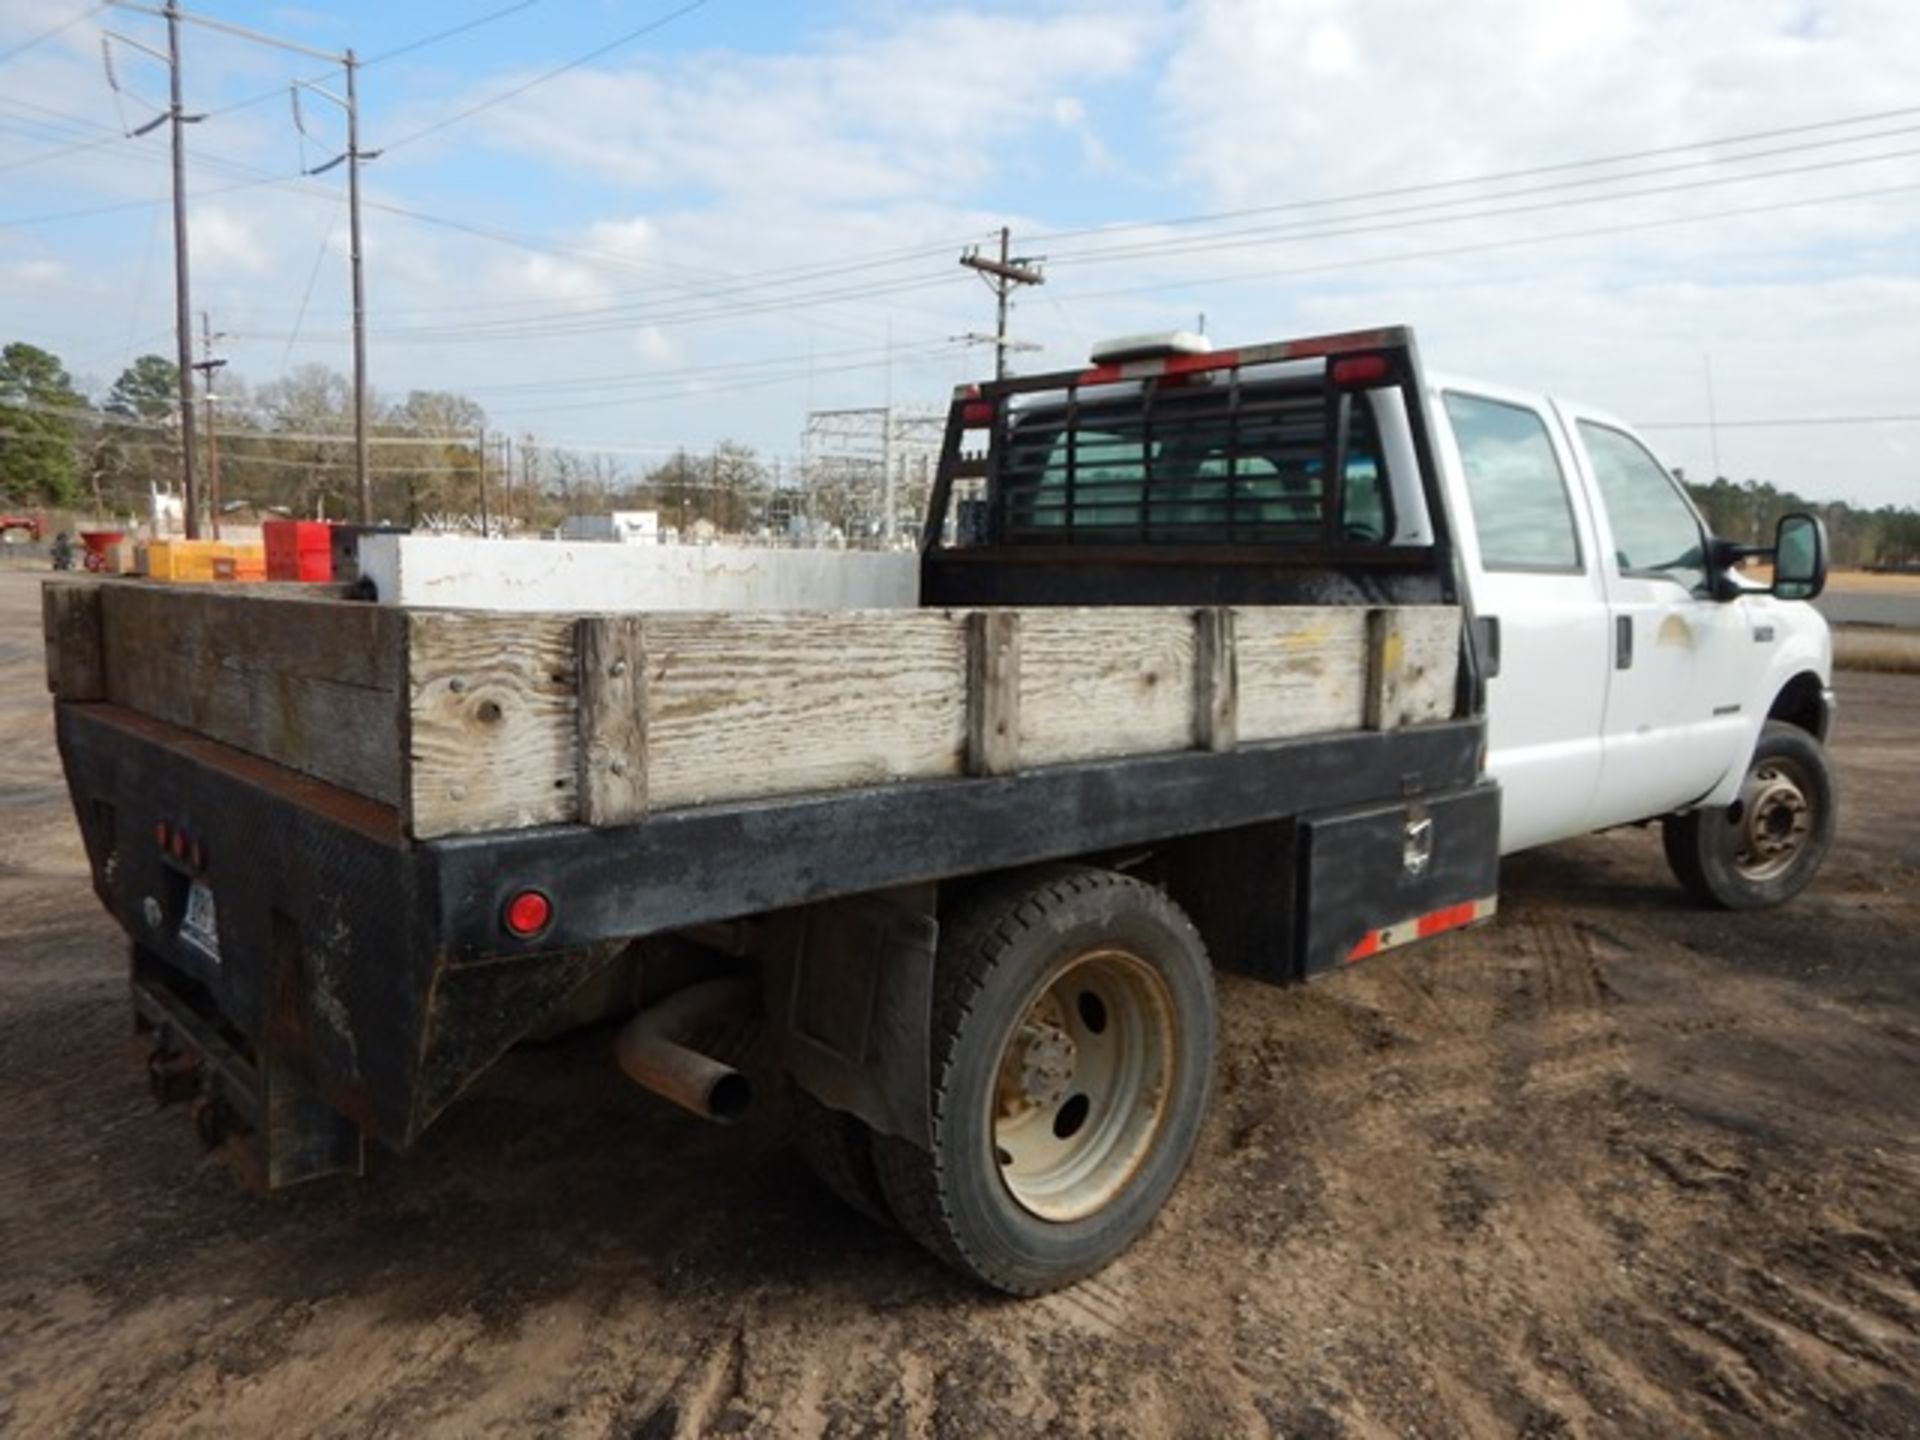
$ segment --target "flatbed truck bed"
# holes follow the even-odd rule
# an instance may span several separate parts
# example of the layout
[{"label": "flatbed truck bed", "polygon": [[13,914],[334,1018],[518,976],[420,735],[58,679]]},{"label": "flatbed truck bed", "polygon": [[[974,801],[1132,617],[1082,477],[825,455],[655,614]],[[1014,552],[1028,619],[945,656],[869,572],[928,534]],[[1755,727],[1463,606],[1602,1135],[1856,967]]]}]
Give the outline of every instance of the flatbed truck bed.
[{"label": "flatbed truck bed", "polygon": [[[157,1096],[192,1101],[200,1135],[268,1189],[362,1166],[368,1140],[403,1150],[488,1065],[626,967],[636,978],[604,1011],[638,1012],[618,1046],[629,1074],[714,1119],[725,1065],[661,1027],[750,1008],[775,1034],[816,1168],[863,1209],[884,1206],[947,1260],[998,1287],[1030,1294],[1097,1268],[1137,1235],[1179,1175],[1206,1095],[1212,1032],[1210,962],[1284,983],[1493,911],[1500,792],[1484,776],[1486,735],[1471,620],[1453,584],[1439,497],[1423,545],[1367,546],[1316,518],[1317,548],[1153,549],[1132,566],[1111,548],[1038,556],[950,542],[967,485],[993,476],[1020,430],[1020,383],[957,395],[914,608],[827,611],[535,613],[402,606],[311,587],[181,587],[118,579],[50,584],[44,609],[61,752],[100,898],[130,934],[135,1005]],[[1247,356],[1248,369],[1362,352],[1365,383],[1413,383],[1418,367],[1402,332],[1373,332]],[[1329,363],[1306,381],[1277,381],[1289,426],[1306,394],[1330,463],[1345,465],[1347,396]],[[999,1140],[953,1140],[983,1094]],[[1291,515],[1304,502],[1266,488],[1251,513]],[[993,1182],[987,1194],[944,1195],[970,1166]],[[1065,378],[1068,387],[1133,382],[1132,372]],[[983,422],[993,437],[983,460],[960,446]],[[1133,1097],[1108,1104],[1095,1073]]]}]

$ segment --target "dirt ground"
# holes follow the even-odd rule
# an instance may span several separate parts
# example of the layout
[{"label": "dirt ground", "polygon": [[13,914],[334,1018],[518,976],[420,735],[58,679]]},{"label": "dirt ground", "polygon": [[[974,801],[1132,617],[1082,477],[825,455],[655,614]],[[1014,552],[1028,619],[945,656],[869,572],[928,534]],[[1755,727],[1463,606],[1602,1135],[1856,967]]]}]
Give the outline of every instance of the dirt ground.
[{"label": "dirt ground", "polygon": [[1841,839],[1820,883],[1783,912],[1719,917],[1684,907],[1648,831],[1600,837],[1512,861],[1495,926],[1386,956],[1301,991],[1225,980],[1218,1099],[1192,1172],[1145,1243],[1098,1280],[1040,1302],[1007,1302],[970,1289],[905,1242],[842,1211],[810,1180],[772,1109],[733,1132],[703,1128],[621,1080],[596,1036],[512,1055],[406,1159],[384,1158],[371,1177],[256,1201],[200,1156],[179,1110],[156,1115],[129,1043],[118,933],[93,902],[59,778],[41,679],[34,576],[0,573],[0,1433],[15,1435],[900,1436],[1920,1436],[1920,677],[1843,675]]}]

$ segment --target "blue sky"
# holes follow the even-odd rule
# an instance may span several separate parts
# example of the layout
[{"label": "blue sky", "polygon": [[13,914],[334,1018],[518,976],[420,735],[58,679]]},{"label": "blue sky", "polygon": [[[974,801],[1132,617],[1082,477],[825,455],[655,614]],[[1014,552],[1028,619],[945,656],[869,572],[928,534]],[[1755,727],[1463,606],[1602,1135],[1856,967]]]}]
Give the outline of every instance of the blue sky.
[{"label": "blue sky", "polygon": [[[1047,255],[1048,284],[1021,297],[1014,320],[1027,368],[1073,365],[1097,336],[1195,323],[1227,342],[1378,322],[1412,322],[1439,367],[1577,395],[1646,424],[1673,461],[1834,496],[1920,502],[1920,424],[1696,426],[1711,406],[1728,422],[1910,413],[1920,352],[1920,8],[1899,0],[1532,3],[1528,0],[1114,0],[1110,3],[782,5],[713,0],[623,47],[419,138],[409,138],[676,10],[672,0],[542,0],[362,71],[363,144],[388,150],[365,171],[373,382],[385,397],[427,387],[469,391],[500,425],[642,463],[649,453],[731,437],[791,455],[810,407],[939,403],[950,386],[990,369],[990,353],[952,338],[991,325],[991,296],[955,260],[1006,222],[1020,252]],[[76,0],[0,0],[0,337],[34,339],[102,385],[135,353],[168,349],[171,295],[164,133],[125,140],[164,89],[164,70],[116,41],[117,98],[101,70],[101,30],[158,44],[158,22]],[[302,143],[280,87],[297,77],[338,85],[319,62],[188,28],[188,105],[211,116],[190,131],[195,307],[210,310],[235,370],[257,384],[303,363],[348,364],[342,172],[299,178],[338,146],[338,117],[315,99]],[[309,45],[372,57],[507,8],[511,0],[304,7],[206,0],[191,8]]]}]

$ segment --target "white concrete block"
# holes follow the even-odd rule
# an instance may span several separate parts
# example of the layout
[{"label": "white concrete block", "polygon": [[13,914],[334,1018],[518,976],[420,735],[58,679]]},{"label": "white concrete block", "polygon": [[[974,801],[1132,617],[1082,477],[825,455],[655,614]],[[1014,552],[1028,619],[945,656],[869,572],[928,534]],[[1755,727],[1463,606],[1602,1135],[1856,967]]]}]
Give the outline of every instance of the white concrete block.
[{"label": "white concrete block", "polygon": [[916,607],[920,564],[916,553],[770,549],[718,546],[640,546],[579,542],[378,534],[360,538],[360,564],[381,602],[406,606],[507,611],[828,610]]}]

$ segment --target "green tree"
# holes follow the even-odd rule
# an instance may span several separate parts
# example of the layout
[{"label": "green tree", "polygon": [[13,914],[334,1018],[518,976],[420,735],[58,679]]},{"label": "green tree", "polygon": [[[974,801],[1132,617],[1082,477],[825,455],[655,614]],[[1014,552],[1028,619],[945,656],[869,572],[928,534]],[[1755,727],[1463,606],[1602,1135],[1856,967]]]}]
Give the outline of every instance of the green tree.
[{"label": "green tree", "polygon": [[110,414],[144,422],[166,422],[173,416],[178,402],[178,369],[174,363],[159,355],[149,354],[139,357],[122,372],[109,392],[103,409]]},{"label": "green tree", "polygon": [[409,523],[420,524],[424,517],[478,513],[479,461],[479,435],[486,422],[485,411],[473,400],[453,392],[414,389],[390,415],[383,430],[408,442],[375,448],[378,468],[398,478],[405,491],[405,512]]},{"label": "green tree", "polygon": [[0,497],[17,504],[72,504],[80,495],[77,423],[86,413],[86,403],[56,355],[24,342],[13,342],[0,351]]},{"label": "green tree", "polygon": [[175,482],[179,477],[177,367],[164,357],[150,354],[139,357],[122,372],[109,391],[87,445],[85,467],[96,505],[104,511],[137,511],[152,484]]}]

